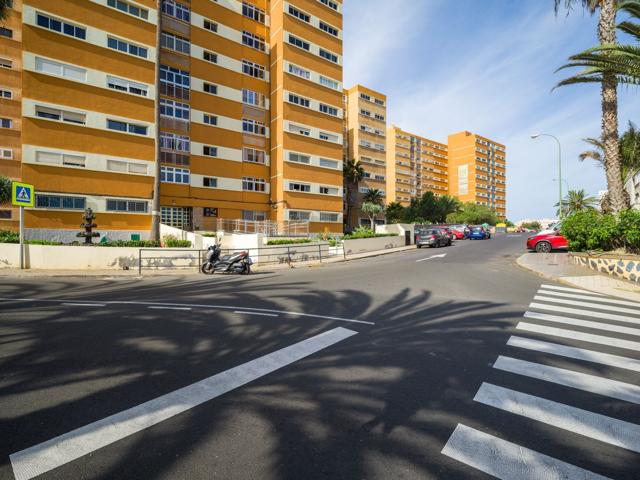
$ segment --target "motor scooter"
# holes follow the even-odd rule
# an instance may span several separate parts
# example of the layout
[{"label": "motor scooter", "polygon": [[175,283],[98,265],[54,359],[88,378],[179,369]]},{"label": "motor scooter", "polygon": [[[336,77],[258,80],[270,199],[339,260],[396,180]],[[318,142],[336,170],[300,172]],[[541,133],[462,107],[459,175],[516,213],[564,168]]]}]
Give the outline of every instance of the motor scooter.
[{"label": "motor scooter", "polygon": [[250,274],[252,262],[247,251],[239,252],[227,255],[221,256],[221,248],[217,245],[213,245],[208,248],[206,257],[201,267],[201,272],[205,274],[224,273]]}]

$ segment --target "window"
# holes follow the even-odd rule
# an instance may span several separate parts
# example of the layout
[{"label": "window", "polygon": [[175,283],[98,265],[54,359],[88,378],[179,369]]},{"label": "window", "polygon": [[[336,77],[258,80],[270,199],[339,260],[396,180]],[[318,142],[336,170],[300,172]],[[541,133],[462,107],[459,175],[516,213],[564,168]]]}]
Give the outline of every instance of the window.
[{"label": "window", "polygon": [[364,116],[371,117],[371,112],[367,110],[363,109],[361,109],[360,112],[360,114]]},{"label": "window", "polygon": [[161,116],[179,119],[182,120],[190,120],[190,108],[189,104],[174,101],[162,98],[160,101],[160,112]]},{"label": "window", "polygon": [[324,104],[320,103],[319,108],[320,112],[328,114],[334,116],[338,116],[338,109],[334,107]]},{"label": "window", "polygon": [[161,222],[167,225],[180,228],[191,229],[192,223],[192,215],[193,211],[191,207],[163,207],[161,209]]},{"label": "window", "polygon": [[289,156],[289,160],[293,162],[305,164],[310,164],[311,160],[310,156],[296,153],[290,151]]},{"label": "window", "polygon": [[140,135],[147,135],[147,131],[148,127],[146,126],[135,124],[109,119],[107,119],[107,128],[113,130],[123,132],[127,132]]},{"label": "window", "polygon": [[362,93],[360,93],[360,98],[370,102],[371,101],[371,97],[369,95]]},{"label": "window", "polygon": [[319,78],[320,84],[329,88],[335,89],[338,90],[339,88],[339,83],[336,81],[321,75]]},{"label": "window", "polygon": [[161,148],[171,150],[190,153],[190,139],[188,136],[165,132],[160,132],[160,144]]},{"label": "window", "polygon": [[338,56],[328,51],[321,48],[320,47],[319,52],[320,57],[321,57],[334,63],[338,63]]},{"label": "window", "polygon": [[339,220],[339,213],[321,212],[319,218],[321,222],[338,222]]},{"label": "window", "polygon": [[161,45],[162,47],[186,54],[190,54],[190,44],[189,40],[179,37],[175,35],[164,32],[162,32],[161,37]]},{"label": "window", "polygon": [[161,182],[169,183],[184,184],[190,184],[190,171],[187,169],[172,167],[168,167],[162,166],[161,169],[161,177],[160,175]]},{"label": "window", "polygon": [[63,209],[84,210],[86,205],[86,198],[80,197],[36,194],[35,203],[37,208]]},{"label": "window", "polygon": [[290,221],[308,221],[310,220],[311,212],[305,211],[293,210],[289,210],[288,213],[288,217]]},{"label": "window", "polygon": [[107,161],[107,170],[123,173],[148,174],[148,166],[144,164],[122,161],[109,159]]},{"label": "window", "polygon": [[243,103],[260,107],[264,109],[266,104],[264,95],[254,91],[246,89],[242,89],[242,95]]},{"label": "window", "polygon": [[12,159],[13,157],[13,150],[9,148],[0,148],[0,159]]},{"label": "window", "polygon": [[86,70],[83,68],[77,67],[51,60],[38,57],[35,58],[35,65],[36,71],[48,74],[62,77],[78,81],[86,82]]},{"label": "window", "polygon": [[310,103],[309,99],[290,93],[288,97],[289,98],[289,102],[298,105],[309,108],[310,104]]},{"label": "window", "polygon": [[382,115],[376,113],[374,116],[376,120],[383,121],[385,121],[385,117]]},{"label": "window", "polygon": [[337,11],[338,9],[338,5],[335,1],[331,0],[319,0],[321,3],[327,6],[332,9]]},{"label": "window", "polygon": [[266,136],[266,127],[264,123],[256,121],[251,119],[247,119],[243,118],[242,123],[243,132],[252,134],[257,135]]},{"label": "window", "polygon": [[[144,19],[148,19],[148,10],[129,3],[122,0],[108,0],[107,5],[134,16]],[[163,10],[164,12],[164,5]]]},{"label": "window", "polygon": [[163,0],[162,5],[162,12],[170,16],[188,23],[190,22],[190,10],[189,6],[181,3],[176,2],[173,0]]},{"label": "window", "polygon": [[263,52],[266,50],[265,39],[262,37],[243,30],[242,37],[242,43],[247,46]]},{"label": "window", "polygon": [[144,201],[123,200],[119,199],[113,199],[107,198],[106,203],[106,210],[109,211],[119,212],[140,213],[146,213],[148,210],[148,202]]},{"label": "window", "polygon": [[211,52],[207,51],[203,51],[203,59],[206,61],[213,63],[217,63],[218,61],[218,57],[216,53]]},{"label": "window", "polygon": [[290,44],[294,45],[307,51],[311,50],[310,49],[310,45],[309,43],[290,34],[289,35],[288,40]]},{"label": "window", "polygon": [[242,13],[244,16],[263,24],[265,23],[265,11],[249,3],[242,1]]},{"label": "window", "polygon": [[143,58],[147,58],[148,54],[148,49],[145,47],[138,46],[128,42],[118,39],[112,37],[108,37],[107,42],[107,46],[112,49],[117,50],[121,52],[126,53]]},{"label": "window", "polygon": [[310,76],[310,71],[304,69],[295,65],[291,64],[289,64],[289,73],[291,73],[305,79],[309,80],[311,75]]},{"label": "window", "polygon": [[305,22],[309,23],[310,21],[310,16],[307,14],[290,5],[289,8],[289,14]]},{"label": "window", "polygon": [[86,29],[48,16],[37,12],[37,17],[36,21],[38,26],[70,36],[81,39],[86,39]]},{"label": "window", "polygon": [[217,85],[211,84],[212,83],[203,82],[203,91],[210,94],[217,95],[218,91],[217,90]]},{"label": "window", "polygon": [[12,60],[0,57],[0,67],[3,68],[12,69],[13,65],[13,64]]},{"label": "window", "polygon": [[207,30],[214,32],[217,32],[218,30],[218,24],[214,22],[204,19],[203,23],[203,27]]},{"label": "window", "polygon": [[338,135],[333,134],[325,132],[320,132],[318,137],[322,140],[333,142],[338,142],[339,138]]},{"label": "window", "polygon": [[339,167],[339,163],[338,161],[321,158],[320,157],[319,164],[320,166],[329,168],[338,169]]},{"label": "window", "polygon": [[243,150],[243,161],[255,163],[266,164],[266,155],[264,151],[259,150],[251,148],[246,148],[246,146]]},{"label": "window", "polygon": [[37,117],[77,124],[84,125],[86,124],[86,114],[82,113],[68,111],[52,108],[40,106],[36,106],[35,113]]},{"label": "window", "polygon": [[204,156],[217,157],[217,147],[213,146],[206,145],[204,146],[203,147],[203,154]]},{"label": "window", "polygon": [[217,188],[217,178],[213,177],[203,177],[203,187],[212,188]]},{"label": "window", "polygon": [[289,132],[294,133],[306,136],[310,136],[310,129],[290,123],[289,126]]},{"label": "window", "polygon": [[319,190],[320,194],[331,195],[338,195],[340,190],[336,187],[320,186]]},{"label": "window", "polygon": [[250,177],[243,177],[242,181],[242,185],[243,191],[247,191],[264,192],[266,191],[266,180],[262,179]]},{"label": "window", "polygon": [[111,76],[107,76],[107,86],[112,89],[130,93],[141,96],[147,96],[148,92],[148,88],[147,85],[141,84],[127,80],[116,77]]},{"label": "window", "polygon": [[9,129],[13,127],[13,123],[11,119],[4,118],[0,118],[0,128],[4,128]]},{"label": "window", "polygon": [[160,65],[160,81],[169,84],[182,87],[183,88],[190,88],[190,72],[182,70],[170,66],[164,65]]},{"label": "window", "polygon": [[384,100],[376,99],[374,100],[375,104],[382,106],[386,105],[385,104]]},{"label": "window", "polygon": [[266,221],[266,212],[262,211],[257,211],[243,210],[242,213],[242,219],[248,221]]},{"label": "window", "polygon": [[333,36],[338,37],[338,29],[335,28],[329,25],[322,21],[320,21],[319,24],[319,28],[329,34]]},{"label": "window", "polygon": [[301,192],[310,192],[312,187],[308,184],[299,183],[289,182],[289,190]]},{"label": "window", "polygon": [[265,67],[246,60],[242,60],[242,72],[252,77],[261,79],[265,79]]},{"label": "window", "polygon": [[4,27],[0,27],[0,36],[8,37],[9,38],[13,38],[13,31],[10,29]]},{"label": "window", "polygon": [[1,210],[0,211],[0,219],[3,220],[9,220],[12,218],[12,214],[11,210],[7,210],[3,209]]},{"label": "window", "polygon": [[204,114],[203,119],[204,123],[209,125],[213,125],[213,126],[217,125],[217,116],[208,114]]},{"label": "window", "polygon": [[2,88],[0,88],[0,98],[11,99],[13,98],[13,92],[10,90]]}]

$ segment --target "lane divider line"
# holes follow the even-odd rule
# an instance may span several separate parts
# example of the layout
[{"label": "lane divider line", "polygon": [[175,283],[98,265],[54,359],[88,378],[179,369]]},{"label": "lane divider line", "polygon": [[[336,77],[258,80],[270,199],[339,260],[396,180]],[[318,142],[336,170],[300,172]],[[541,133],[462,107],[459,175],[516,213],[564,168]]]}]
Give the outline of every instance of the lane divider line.
[{"label": "lane divider line", "polygon": [[87,306],[98,307],[102,307],[107,306],[103,303],[62,303],[62,305],[69,306]]},{"label": "lane divider line", "polygon": [[185,387],[54,438],[16,453],[9,455],[16,480],[27,480],[91,453],[126,437],[134,434],[244,385],[348,338],[358,333],[352,330],[338,327],[245,363]]},{"label": "lane divider line", "polygon": [[193,309],[190,307],[179,307],[159,306],[150,306],[146,307],[149,309],[164,310],[171,310],[186,311],[190,311]]},{"label": "lane divider line", "polygon": [[238,314],[255,315],[263,316],[276,317],[280,316],[278,314],[259,312],[245,311],[237,310],[232,313]]}]

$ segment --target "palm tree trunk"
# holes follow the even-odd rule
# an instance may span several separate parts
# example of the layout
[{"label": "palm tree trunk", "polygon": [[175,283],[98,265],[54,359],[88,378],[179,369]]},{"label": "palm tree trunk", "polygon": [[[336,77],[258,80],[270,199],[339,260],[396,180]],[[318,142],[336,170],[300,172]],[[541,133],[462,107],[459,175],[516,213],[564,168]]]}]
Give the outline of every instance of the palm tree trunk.
[{"label": "palm tree trunk", "polygon": [[[614,212],[618,212],[628,207],[625,200],[624,185],[622,179],[619,150],[618,119],[617,79],[614,73],[604,73],[601,90],[602,114],[602,131],[604,159],[608,190]],[[598,27],[598,37],[601,44],[611,44],[616,43],[616,22],[617,0],[600,0],[600,13]]]}]

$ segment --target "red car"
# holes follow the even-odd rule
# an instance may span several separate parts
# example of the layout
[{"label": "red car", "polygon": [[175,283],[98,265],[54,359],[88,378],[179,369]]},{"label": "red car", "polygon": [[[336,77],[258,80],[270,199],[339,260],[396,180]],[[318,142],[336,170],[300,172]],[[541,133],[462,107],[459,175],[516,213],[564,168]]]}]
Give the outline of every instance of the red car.
[{"label": "red car", "polygon": [[555,249],[568,249],[568,242],[565,237],[563,237],[559,230],[555,229],[540,232],[532,236],[528,237],[526,245],[529,250],[534,250],[540,253],[548,253]]},{"label": "red car", "polygon": [[456,239],[461,240],[465,238],[465,230],[466,226],[464,225],[453,225],[449,227],[454,235],[455,235]]}]

